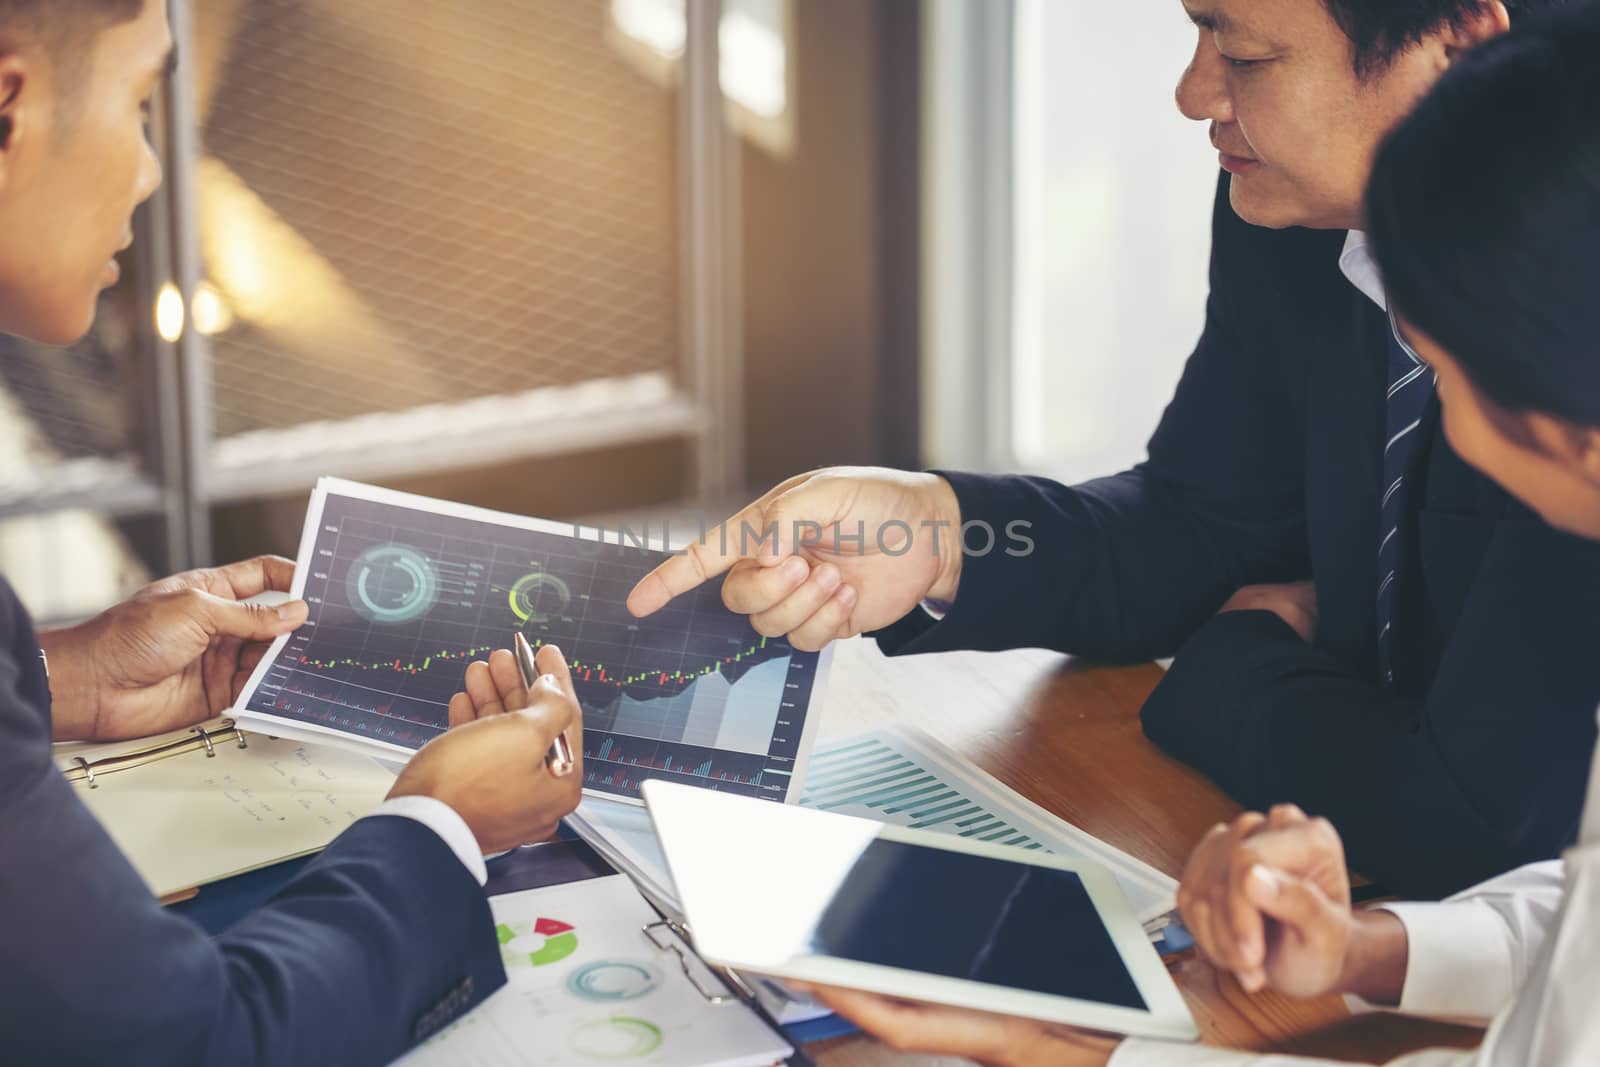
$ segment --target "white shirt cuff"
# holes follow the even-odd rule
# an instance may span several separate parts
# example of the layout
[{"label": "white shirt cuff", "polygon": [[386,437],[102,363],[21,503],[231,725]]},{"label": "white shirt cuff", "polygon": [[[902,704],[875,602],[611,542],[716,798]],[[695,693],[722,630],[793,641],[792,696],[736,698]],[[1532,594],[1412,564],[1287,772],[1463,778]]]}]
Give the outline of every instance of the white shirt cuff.
[{"label": "white shirt cuff", "polygon": [[398,816],[412,819],[426,826],[440,837],[481,886],[486,884],[488,875],[485,861],[475,836],[462,817],[447,804],[433,797],[410,795],[387,799],[371,814]]},{"label": "white shirt cuff", "polygon": [[1408,932],[1407,973],[1398,1010],[1404,1014],[1473,1022],[1486,1022],[1512,1001],[1516,972],[1503,919],[1479,901],[1467,900],[1439,903],[1396,903],[1381,906],[1399,918]]}]

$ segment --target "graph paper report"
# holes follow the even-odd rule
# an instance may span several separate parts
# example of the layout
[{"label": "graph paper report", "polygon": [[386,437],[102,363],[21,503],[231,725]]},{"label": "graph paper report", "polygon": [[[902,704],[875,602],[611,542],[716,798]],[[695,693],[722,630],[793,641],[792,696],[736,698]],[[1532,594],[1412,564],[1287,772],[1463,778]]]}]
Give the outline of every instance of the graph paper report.
[{"label": "graph paper report", "polygon": [[623,605],[633,584],[667,555],[615,537],[325,478],[312,495],[293,590],[311,606],[307,625],[275,643],[238,701],[241,721],[264,732],[360,744],[375,752],[408,753],[446,730],[449,698],[461,688],[466,664],[510,643],[516,629],[534,645],[557,644],[567,657],[584,715],[584,785],[590,791],[634,799],[644,778],[656,777],[781,801],[788,799],[804,764],[826,654],[800,653],[780,639],[765,639],[723,606],[715,582],[689,593],[646,620],[634,619]]}]

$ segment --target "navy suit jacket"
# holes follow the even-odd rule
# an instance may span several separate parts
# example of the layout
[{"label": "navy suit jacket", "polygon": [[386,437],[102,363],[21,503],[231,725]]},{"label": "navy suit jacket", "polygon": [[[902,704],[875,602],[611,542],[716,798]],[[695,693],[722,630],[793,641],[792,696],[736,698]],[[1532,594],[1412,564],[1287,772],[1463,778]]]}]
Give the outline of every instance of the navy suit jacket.
[{"label": "navy suit jacket", "polygon": [[[1410,897],[1439,897],[1512,867],[1557,855],[1576,835],[1600,694],[1596,615],[1600,605],[1600,546],[1555,531],[1456,455],[1443,437],[1436,400],[1424,418],[1411,470],[1405,552],[1393,634],[1397,681],[1391,690],[1378,684],[1375,607],[1387,361],[1387,318],[1339,272],[1344,232],[1272,231],[1247,225],[1231,210],[1225,176],[1215,204],[1210,294],[1204,332],[1140,468],[1071,489],[1043,479],[949,474],[966,520],[985,519],[999,535],[990,555],[965,559],[957,601],[937,625],[919,611],[877,635],[890,653],[1041,646],[1112,662],[1177,655],[1173,667],[1142,710],[1146,734],[1252,808],[1290,801],[1331,819],[1343,834],[1352,866]],[[1311,645],[1270,612],[1214,613],[1240,586],[1315,578],[1320,619]],[[1005,526],[1018,518],[1031,523],[1032,553],[1009,538]]]},{"label": "navy suit jacket", "polygon": [[214,940],[192,922],[159,908],[148,889],[52,763],[48,686],[32,626],[8,585],[0,585],[0,1061],[21,1064],[230,1065],[385,1064],[475,1004],[506,981],[485,893],[442,840],[419,822],[401,817],[366,818],[352,826],[271,901]]}]

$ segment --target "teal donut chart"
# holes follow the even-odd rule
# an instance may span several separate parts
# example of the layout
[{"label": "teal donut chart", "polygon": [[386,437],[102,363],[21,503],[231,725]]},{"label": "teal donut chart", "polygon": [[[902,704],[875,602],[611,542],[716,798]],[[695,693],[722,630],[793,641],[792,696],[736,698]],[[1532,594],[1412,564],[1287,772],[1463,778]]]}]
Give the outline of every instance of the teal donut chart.
[{"label": "teal donut chart", "polygon": [[427,614],[435,602],[439,584],[436,570],[425,554],[410,546],[397,543],[387,543],[367,549],[351,565],[346,582],[349,603],[356,613],[370,622],[393,625],[413,621]]}]

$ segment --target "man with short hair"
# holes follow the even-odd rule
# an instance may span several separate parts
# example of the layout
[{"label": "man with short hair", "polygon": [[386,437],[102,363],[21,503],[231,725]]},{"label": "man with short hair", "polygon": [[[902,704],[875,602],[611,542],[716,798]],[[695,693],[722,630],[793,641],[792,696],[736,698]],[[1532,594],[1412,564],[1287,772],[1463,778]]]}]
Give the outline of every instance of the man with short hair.
[{"label": "man with short hair", "polygon": [[[1458,458],[1442,435],[1431,379],[1395,334],[1364,237],[1362,195],[1379,142],[1460,56],[1550,0],[1182,0],[1199,40],[1176,96],[1186,116],[1207,123],[1224,171],[1215,207],[1210,295],[1204,332],[1141,467],[1074,488],[1035,478],[834,468],[789,479],[707,538],[639,583],[630,604],[640,615],[725,570],[724,600],[761,630],[809,649],[866,630],[890,653],[1039,646],[1115,662],[1177,656],[1142,713],[1146,734],[1254,808],[1292,801],[1339,824],[1355,868],[1414,898],[1436,897],[1557,851],[1574,839],[1600,695],[1600,671],[1589,636],[1600,591],[1600,549],[1554,530]],[[775,524],[783,541],[741,545],[738,530]],[[913,529],[909,543],[875,544],[871,530]],[[974,529],[965,553],[952,547],[964,526]]]},{"label": "man with short hair", "polygon": [[[449,713],[455,727],[416,754],[376,813],[355,823],[269,902],[213,940],[190,921],[164,911],[52,762],[51,740],[114,740],[193,726],[230,706],[266,642],[298,627],[308,615],[301,601],[271,608],[247,601],[260,592],[289,588],[293,563],[272,557],[167,578],[81,626],[38,635],[9,586],[0,580],[0,1054],[6,1064],[278,1065],[387,1063],[494,991],[506,981],[484,891],[484,853],[548,836],[578,800],[581,771],[554,778],[542,765],[551,740],[565,729],[576,744],[581,714],[560,652],[541,649],[541,682],[526,691],[508,651],[471,666]],[[160,169],[145,139],[143,114],[172,57],[164,0],[0,0],[0,329],[50,343],[74,342],[89,328],[100,291],[118,278],[113,255],[131,242],[130,217],[160,184]]]}]

